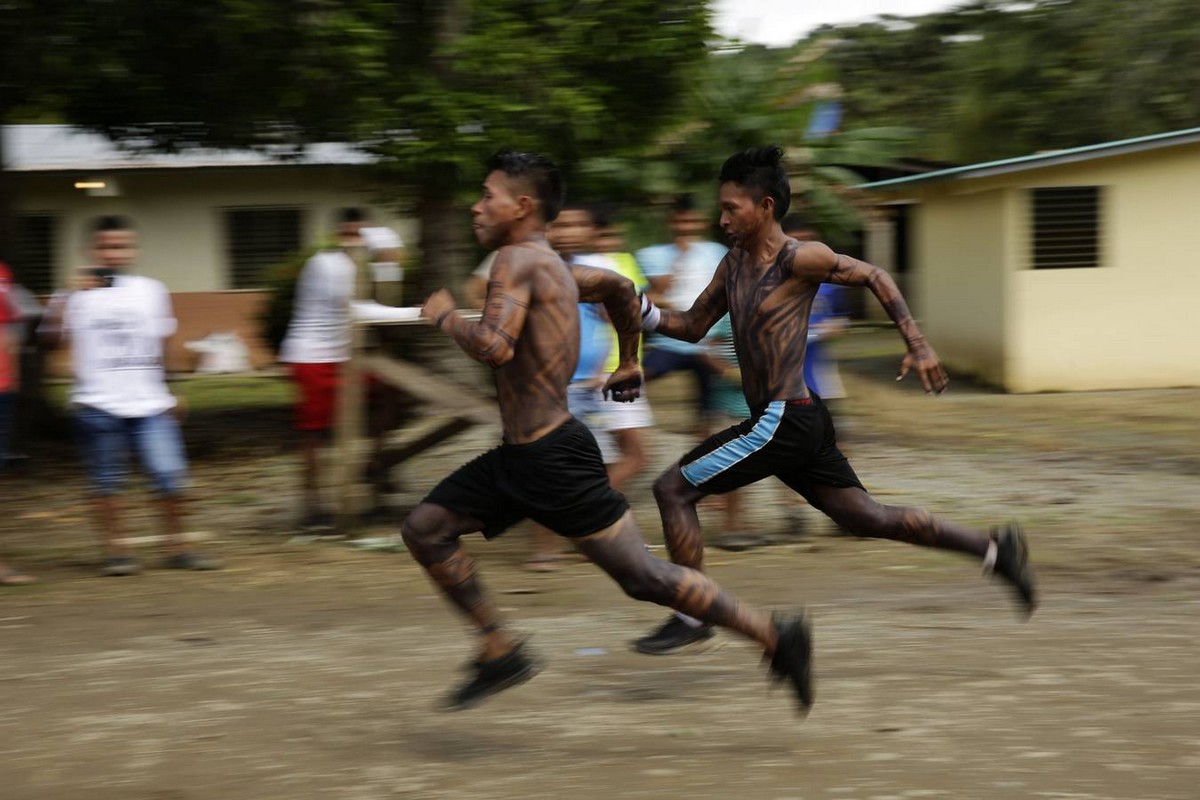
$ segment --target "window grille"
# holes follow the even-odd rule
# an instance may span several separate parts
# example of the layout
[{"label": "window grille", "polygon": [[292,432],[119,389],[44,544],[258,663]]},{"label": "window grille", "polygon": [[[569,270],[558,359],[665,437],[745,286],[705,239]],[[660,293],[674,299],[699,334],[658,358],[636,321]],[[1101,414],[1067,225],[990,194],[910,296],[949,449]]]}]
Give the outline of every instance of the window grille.
[{"label": "window grille", "polygon": [[233,289],[249,289],[260,288],[265,284],[267,270],[285,261],[302,248],[302,211],[298,208],[276,207],[226,209],[225,216],[229,285]]},{"label": "window grille", "polygon": [[1032,190],[1032,265],[1033,269],[1090,268],[1100,266],[1100,188],[1093,186],[1038,188]]}]

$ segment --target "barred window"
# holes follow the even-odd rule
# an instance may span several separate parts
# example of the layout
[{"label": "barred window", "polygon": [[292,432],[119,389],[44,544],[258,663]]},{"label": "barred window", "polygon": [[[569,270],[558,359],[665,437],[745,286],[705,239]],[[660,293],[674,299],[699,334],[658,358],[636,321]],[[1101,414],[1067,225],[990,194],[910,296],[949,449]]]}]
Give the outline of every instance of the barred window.
[{"label": "barred window", "polygon": [[55,287],[55,273],[56,253],[55,244],[58,221],[57,215],[43,213],[16,214],[15,227],[16,238],[14,252],[14,261],[11,265],[15,281],[34,294],[49,294]]},{"label": "barred window", "polygon": [[228,271],[228,286],[233,289],[247,289],[260,288],[265,284],[267,270],[287,260],[302,247],[302,209],[292,207],[258,207],[254,208],[229,208],[225,212]]},{"label": "barred window", "polygon": [[1100,234],[1100,187],[1092,186],[1037,188],[1032,190],[1032,269],[1090,268],[1100,266],[1101,255]]}]

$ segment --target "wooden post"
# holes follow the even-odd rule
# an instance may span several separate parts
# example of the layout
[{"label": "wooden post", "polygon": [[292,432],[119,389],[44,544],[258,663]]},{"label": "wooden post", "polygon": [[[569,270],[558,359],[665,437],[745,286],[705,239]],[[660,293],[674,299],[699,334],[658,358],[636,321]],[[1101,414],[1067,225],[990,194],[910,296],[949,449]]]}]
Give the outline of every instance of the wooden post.
[{"label": "wooden post", "polygon": [[[350,347],[350,359],[344,363],[337,398],[333,454],[334,459],[333,472],[337,503],[335,518],[336,531],[345,535],[353,535],[366,495],[363,479],[364,457],[367,449],[366,442],[364,375],[363,362],[366,356],[367,330],[365,326],[355,323],[352,318],[349,323]],[[364,248],[351,248],[348,252],[356,266],[355,299],[370,298],[370,280],[364,274],[367,268],[367,254]]]},{"label": "wooden post", "polygon": [[[421,401],[424,406],[436,410],[424,422],[408,427],[392,445],[402,461],[415,456],[476,425],[498,423],[499,415],[495,405],[463,386],[445,378],[422,366],[374,352],[369,333],[373,325],[409,325],[428,326],[428,320],[411,318],[404,320],[375,320],[351,321],[351,358],[344,366],[343,379],[338,391],[334,444],[334,490],[338,498],[336,521],[338,531],[350,535],[354,532],[368,492],[363,473],[368,447],[365,426],[366,405],[363,378],[368,373],[377,379],[401,388]],[[468,319],[479,319],[479,312],[467,312],[462,315]]]}]

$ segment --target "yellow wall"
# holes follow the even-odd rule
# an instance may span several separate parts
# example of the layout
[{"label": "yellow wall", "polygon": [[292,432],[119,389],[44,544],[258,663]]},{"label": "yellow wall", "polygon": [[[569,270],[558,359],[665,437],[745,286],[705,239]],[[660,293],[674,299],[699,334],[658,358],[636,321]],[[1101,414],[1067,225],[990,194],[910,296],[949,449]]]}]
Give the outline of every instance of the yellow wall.
[{"label": "yellow wall", "polygon": [[[350,205],[366,205],[371,191],[358,169],[343,167],[264,167],[235,169],[187,169],[116,172],[102,177],[114,179],[120,194],[114,197],[95,197],[72,187],[75,180],[93,177],[81,175],[18,173],[15,177],[16,212],[51,212],[59,216],[56,247],[56,270],[59,285],[71,269],[86,262],[85,237],[94,218],[105,213],[128,215],[138,229],[141,248],[137,272],[164,281],[172,292],[199,292],[229,289],[223,213],[225,208],[274,205],[303,208],[304,246],[315,245],[332,231],[336,209]],[[397,228],[407,243],[413,241],[411,227],[376,211],[374,220]]]},{"label": "yellow wall", "polygon": [[[1200,385],[1200,250],[1200,147],[1192,146],[1030,173],[1025,186],[1102,185],[1102,267],[1097,269],[1030,270],[1027,257],[1013,284],[1012,367],[1008,388],[1014,391],[1074,390],[1163,387]],[[1029,251],[1027,224],[1018,231],[1023,255]]]},{"label": "yellow wall", "polygon": [[1005,288],[1004,191],[946,194],[922,203],[911,212],[915,306],[914,311],[930,343],[947,364],[999,384],[1003,381],[1004,361]]},{"label": "yellow wall", "polygon": [[[1200,386],[1200,166],[1200,145],[1185,145],[1139,154],[1113,157],[989,178],[930,185],[910,195],[921,202],[914,231],[914,269],[919,271],[920,301],[917,311],[936,349],[947,363],[1016,392]],[[1091,269],[1031,270],[1031,188],[1101,185],[1101,267]]]}]

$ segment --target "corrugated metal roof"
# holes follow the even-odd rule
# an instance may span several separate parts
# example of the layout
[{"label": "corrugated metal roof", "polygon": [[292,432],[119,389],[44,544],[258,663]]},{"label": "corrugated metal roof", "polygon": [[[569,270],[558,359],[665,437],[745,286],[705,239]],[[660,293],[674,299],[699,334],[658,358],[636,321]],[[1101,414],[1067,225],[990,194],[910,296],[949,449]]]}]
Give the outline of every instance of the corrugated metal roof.
[{"label": "corrugated metal roof", "polygon": [[952,180],[967,180],[1042,168],[1200,142],[1200,127],[1182,130],[1019,157],[975,164],[858,185],[858,189],[887,191],[900,190],[917,185]]},{"label": "corrugated metal roof", "polygon": [[0,128],[6,169],[18,172],[61,171],[112,171],[141,169],[230,167],[288,165],[359,165],[373,163],[375,157],[351,145],[340,143],[319,143],[310,145],[298,154],[283,151],[253,150],[188,149],[174,154],[120,147],[104,136],[67,125],[9,125]]}]

